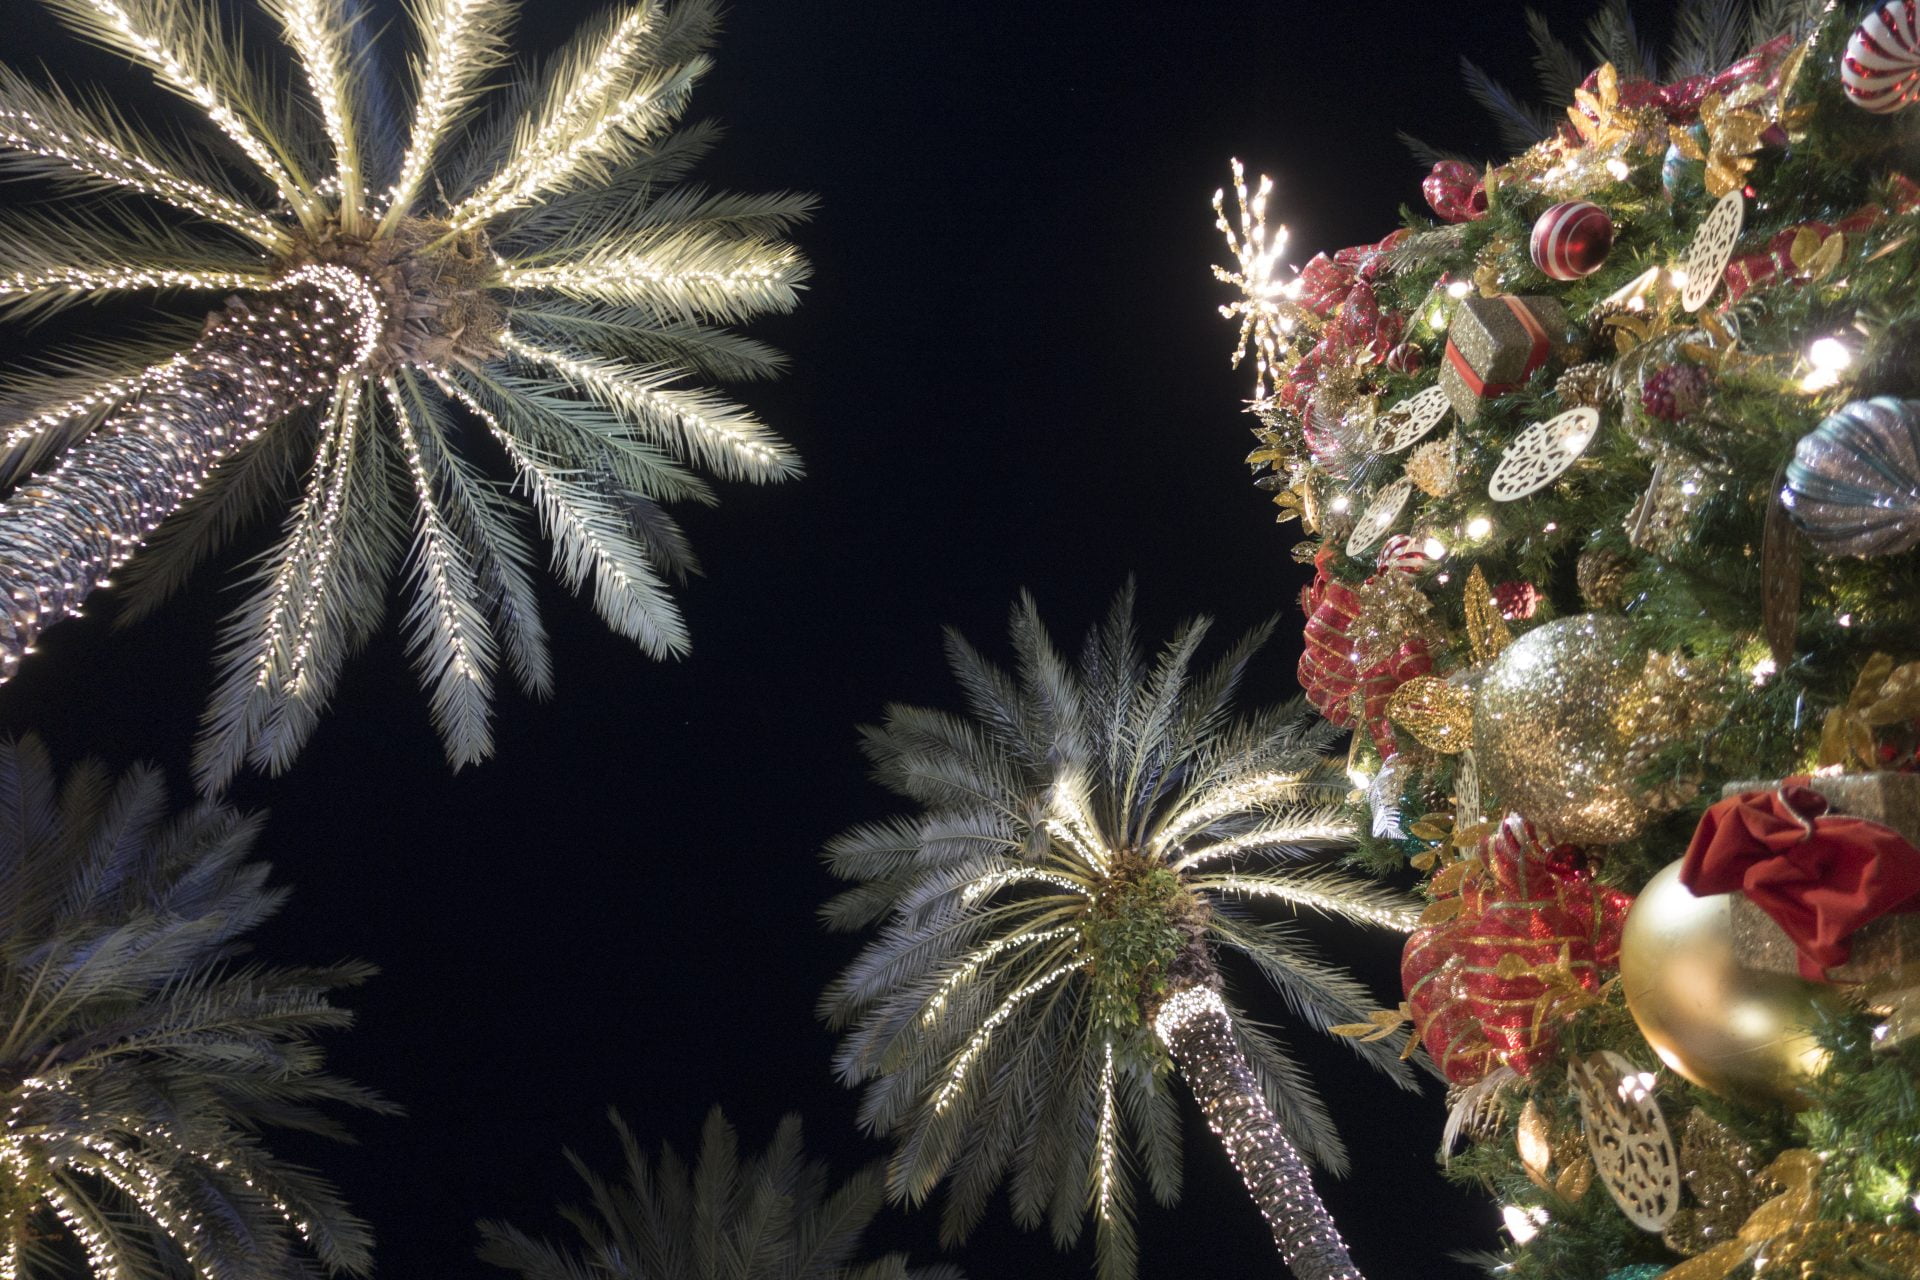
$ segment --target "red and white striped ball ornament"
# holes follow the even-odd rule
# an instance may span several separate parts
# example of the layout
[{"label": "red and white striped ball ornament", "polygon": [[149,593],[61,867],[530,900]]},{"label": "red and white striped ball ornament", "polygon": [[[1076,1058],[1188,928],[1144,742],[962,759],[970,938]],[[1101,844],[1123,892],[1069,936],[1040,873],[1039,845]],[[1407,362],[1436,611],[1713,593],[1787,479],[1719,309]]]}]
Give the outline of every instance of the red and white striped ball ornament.
[{"label": "red and white striped ball ornament", "polygon": [[1889,0],[1866,18],[1852,34],[1840,62],[1843,91],[1864,110],[1882,114],[1896,112],[1920,100],[1920,15],[1917,0]]},{"label": "red and white striped ball ornament", "polygon": [[1530,239],[1530,257],[1537,268],[1554,280],[1568,281],[1584,277],[1599,269],[1606,260],[1614,234],[1610,218],[1603,209],[1589,202],[1572,201],[1557,204],[1542,213],[1533,226]]},{"label": "red and white striped ball ornament", "polygon": [[1386,539],[1376,557],[1376,569],[1381,572],[1393,571],[1416,575],[1426,572],[1434,566],[1436,558],[1428,554],[1425,548],[1425,539],[1406,534],[1399,534]]}]

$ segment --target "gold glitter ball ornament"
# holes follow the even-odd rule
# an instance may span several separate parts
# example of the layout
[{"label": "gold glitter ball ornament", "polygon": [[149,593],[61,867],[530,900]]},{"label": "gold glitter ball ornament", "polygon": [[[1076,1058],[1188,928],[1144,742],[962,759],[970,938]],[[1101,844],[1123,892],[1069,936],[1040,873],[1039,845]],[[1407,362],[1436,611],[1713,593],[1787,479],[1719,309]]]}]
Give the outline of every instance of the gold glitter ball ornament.
[{"label": "gold glitter ball ornament", "polygon": [[1495,801],[1553,832],[1558,839],[1580,844],[1612,844],[1632,838],[1655,816],[1655,804],[1636,781],[1652,747],[1680,736],[1680,692],[1647,680],[1647,657],[1630,644],[1630,625],[1622,618],[1586,613],[1548,623],[1520,636],[1493,662],[1479,688],[1474,708],[1474,747],[1484,786]]},{"label": "gold glitter ball ornament", "polygon": [[1629,1010],[1644,1037],[1667,1066],[1715,1094],[1749,1103],[1760,1097],[1794,1108],[1807,1105],[1799,1087],[1823,1070],[1827,1055],[1809,1028],[1846,1010],[1844,989],[1742,966],[1737,955],[1729,893],[1697,897],[1679,880],[1681,861],[1675,861],[1653,876],[1635,900],[1623,925],[1619,977]]}]

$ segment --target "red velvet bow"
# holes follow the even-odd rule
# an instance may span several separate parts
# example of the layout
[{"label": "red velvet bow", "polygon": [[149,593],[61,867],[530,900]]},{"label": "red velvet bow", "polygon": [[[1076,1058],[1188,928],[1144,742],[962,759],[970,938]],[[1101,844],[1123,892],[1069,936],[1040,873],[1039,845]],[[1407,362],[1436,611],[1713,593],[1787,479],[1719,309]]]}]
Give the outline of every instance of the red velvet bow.
[{"label": "red velvet bow", "polygon": [[1801,976],[1826,982],[1826,969],[1846,962],[1850,954],[1849,936],[1866,923],[1888,913],[1920,910],[1920,852],[1896,831],[1865,819],[1827,814],[1827,800],[1798,777],[1773,790],[1742,793],[1713,805],[1703,816],[1684,858],[1680,879],[1697,896],[1741,890],[1778,923],[1798,947]]}]

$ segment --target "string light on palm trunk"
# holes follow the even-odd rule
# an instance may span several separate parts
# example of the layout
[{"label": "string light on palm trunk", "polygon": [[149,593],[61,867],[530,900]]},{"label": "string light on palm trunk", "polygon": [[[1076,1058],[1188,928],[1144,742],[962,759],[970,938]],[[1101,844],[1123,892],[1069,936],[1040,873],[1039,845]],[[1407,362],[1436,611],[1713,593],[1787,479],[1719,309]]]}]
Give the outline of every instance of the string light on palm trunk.
[{"label": "string light on palm trunk", "polygon": [[1166,999],[1154,1019],[1155,1030],[1198,1100],[1210,1126],[1227,1151],[1271,1229],[1284,1260],[1299,1280],[1363,1280],[1329,1215],[1313,1189],[1306,1162],[1280,1128],[1234,1034],[1231,1018],[1218,993],[1205,986],[1188,986]]},{"label": "string light on palm trunk", "polygon": [[[45,625],[79,612],[82,600],[141,546],[147,534],[199,489],[214,466],[269,425],[322,397],[334,385],[342,368],[355,368],[371,356],[385,330],[386,309],[368,282],[343,267],[315,264],[287,274],[263,300],[230,302],[189,354],[145,373],[86,443],[70,452],[50,471],[22,485],[0,510],[0,578],[9,613],[0,622],[0,680],[11,676]],[[44,430],[46,415],[15,430]]]}]

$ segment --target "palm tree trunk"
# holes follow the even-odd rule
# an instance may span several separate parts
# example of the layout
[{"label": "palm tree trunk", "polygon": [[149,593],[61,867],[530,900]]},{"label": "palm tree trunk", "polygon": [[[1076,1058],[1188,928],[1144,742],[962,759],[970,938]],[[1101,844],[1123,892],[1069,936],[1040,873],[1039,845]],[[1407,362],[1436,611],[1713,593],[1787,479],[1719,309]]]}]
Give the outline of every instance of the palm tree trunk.
[{"label": "palm tree trunk", "polygon": [[1237,1042],[1223,1002],[1211,988],[1192,985],[1168,998],[1155,1022],[1158,1033],[1269,1225],[1282,1257],[1298,1280],[1363,1280],[1326,1209],[1314,1189],[1306,1162],[1281,1130],[1265,1100],[1261,1087]]},{"label": "palm tree trunk", "polygon": [[341,372],[370,350],[384,321],[379,300],[359,278],[341,267],[309,266],[287,278],[279,292],[250,300],[235,298],[211,316],[200,339],[177,359],[147,372],[134,396],[111,411],[94,432],[45,474],[31,478],[0,504],[0,679],[10,678],[42,630],[79,610],[82,600],[130,556],[162,521],[197,491],[214,466],[277,419],[332,392]]}]

